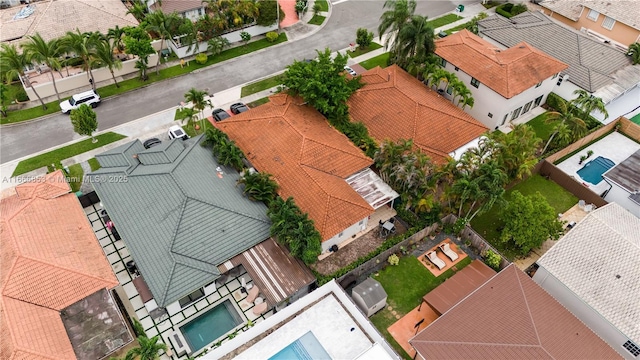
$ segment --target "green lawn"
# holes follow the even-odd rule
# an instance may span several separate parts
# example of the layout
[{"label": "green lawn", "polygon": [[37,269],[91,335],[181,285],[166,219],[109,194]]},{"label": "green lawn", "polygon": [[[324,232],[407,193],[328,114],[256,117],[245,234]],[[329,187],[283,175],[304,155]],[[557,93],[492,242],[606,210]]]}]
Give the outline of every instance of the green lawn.
[{"label": "green lawn", "polygon": [[75,156],[125,138],[125,136],[112,132],[109,132],[96,136],[99,142],[93,143],[91,139],[87,139],[71,145],[42,154],[20,162],[13,173],[12,177],[23,174],[42,167],[50,165],[53,163],[57,164],[62,160]]},{"label": "green lawn", "polygon": [[329,10],[329,6],[328,5],[327,0],[316,0],[315,3],[320,5],[320,11],[325,12],[326,12]]},{"label": "green lawn", "polygon": [[284,74],[280,74],[250,84],[245,86],[241,90],[241,97],[243,97],[265,90],[269,89],[282,84],[284,80],[285,76]]},{"label": "green lawn", "polygon": [[[435,288],[455,273],[451,270],[447,271],[439,277],[435,277],[418,259],[412,256],[400,257],[400,263],[396,266],[388,266],[379,272],[379,276],[374,276],[374,279],[380,282],[388,295],[387,304],[401,316],[405,315],[419,305],[423,296]],[[400,354],[406,359],[410,359],[389,333],[386,329],[397,321],[396,317],[386,308],[373,315],[370,319],[376,327],[387,340],[396,350]],[[467,257],[455,266],[459,269],[463,268],[471,262],[471,258]]]},{"label": "green lawn", "polygon": [[101,168],[101,166],[99,162],[96,158],[92,158],[88,160],[88,164],[90,165],[91,171],[95,171]]},{"label": "green lawn", "polygon": [[429,26],[434,30],[439,27],[452,23],[459,20],[463,19],[464,18],[456,14],[447,14],[447,15],[428,21]]},{"label": "green lawn", "polygon": [[377,66],[384,68],[388,66],[388,63],[390,54],[387,52],[365,61],[361,62],[360,65],[364,67],[364,68],[368,70],[376,67]]},{"label": "green lawn", "polygon": [[380,48],[383,46],[377,43],[373,42],[366,48],[362,48],[358,47],[355,51],[347,51],[348,56],[352,58],[354,58],[361,55]]},{"label": "green lawn", "polygon": [[[199,64],[194,61],[189,61],[189,65],[183,68],[179,65],[160,70],[158,76],[152,66],[148,71],[148,81],[142,81],[138,78],[131,79],[119,82],[119,88],[114,84],[102,87],[97,90],[98,94],[103,98],[109,97],[139,88],[148,85],[152,83],[181,75],[224,61],[259,50],[287,41],[287,35],[283,32],[276,41],[272,42],[262,39],[252,42],[245,46],[240,46],[226,50],[215,56],[210,56],[205,64]],[[35,107],[29,109],[14,111],[10,111],[7,118],[0,119],[0,124],[14,123],[32,119],[42,116],[60,111],[59,103],[57,100],[47,104],[48,110],[42,110],[41,106]]]},{"label": "green lawn", "polygon": [[253,108],[269,102],[269,98],[268,97],[264,97],[264,98],[259,99],[247,104],[246,104],[249,108]]},{"label": "green lawn", "polygon": [[73,192],[79,191],[83,181],[83,177],[84,173],[81,164],[76,164],[69,166],[69,172],[67,175],[69,180],[69,184]]},{"label": "green lawn", "polygon": [[635,123],[639,125],[640,125],[640,113],[634,116],[630,119],[628,119]]},{"label": "green lawn", "polygon": [[[516,185],[505,194],[505,199],[508,200],[510,193],[516,190],[520,191],[524,196],[529,195],[539,192],[544,196],[550,205],[554,208],[556,213],[563,213],[577,203],[579,199],[551,180],[547,180],[539,175],[533,175],[526,180]],[[499,218],[500,207],[496,205],[487,212],[477,216],[471,222],[472,227],[490,243],[504,255],[508,258],[512,260],[516,257],[516,253],[502,244],[499,240],[500,232],[497,230],[505,224]]]},{"label": "green lawn", "polygon": [[468,23],[464,23],[450,29],[444,31],[446,32],[444,33],[451,34],[455,32],[459,31],[466,28],[470,23],[471,22],[466,22]]},{"label": "green lawn", "polygon": [[545,121],[547,116],[547,112],[544,113],[537,116],[533,119],[525,123],[531,127],[532,127],[538,137],[543,140],[543,145],[547,142],[553,131],[553,127],[556,125],[557,121],[548,123]]},{"label": "green lawn", "polygon": [[310,21],[307,23],[314,25],[320,25],[325,21],[326,17],[319,15],[314,15]]}]

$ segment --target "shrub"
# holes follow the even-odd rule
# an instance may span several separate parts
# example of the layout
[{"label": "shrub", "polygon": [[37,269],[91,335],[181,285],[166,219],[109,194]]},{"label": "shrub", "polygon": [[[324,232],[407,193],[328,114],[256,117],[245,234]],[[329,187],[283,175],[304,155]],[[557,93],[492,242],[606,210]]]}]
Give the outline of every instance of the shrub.
[{"label": "shrub", "polygon": [[300,14],[304,12],[306,8],[306,1],[304,0],[298,0],[295,5],[295,9],[298,14]]},{"label": "shrub", "polygon": [[15,93],[15,97],[18,102],[22,102],[29,101],[29,98],[24,88],[23,87],[19,87],[21,88]]},{"label": "shrub", "polygon": [[207,62],[208,58],[208,55],[204,53],[200,53],[195,56],[195,60],[198,64],[203,65]]},{"label": "shrub", "polygon": [[369,31],[365,28],[360,28],[357,30],[356,37],[356,42],[360,48],[367,48],[371,43],[373,39],[373,33]]},{"label": "shrub", "polygon": [[275,42],[278,38],[279,37],[277,33],[272,31],[266,33],[266,37],[267,41],[271,42]]},{"label": "shrub", "polygon": [[505,4],[498,6],[495,11],[499,14],[507,18],[511,18],[513,16],[511,13],[511,9],[513,8],[513,4],[509,3],[505,3]]},{"label": "shrub", "polygon": [[399,263],[399,257],[395,254],[393,254],[388,257],[387,261],[390,265],[397,266]]},{"label": "shrub", "polygon": [[526,6],[527,5],[521,4],[515,4],[510,11],[513,17],[514,16],[518,15],[527,11],[528,10]]},{"label": "shrub", "polygon": [[546,102],[546,105],[551,108],[555,111],[559,110],[561,106],[558,104],[562,103],[566,103],[566,100],[565,100],[558,95],[552,92],[548,95]]},{"label": "shrub", "polygon": [[484,261],[486,265],[499,272],[501,260],[501,256],[490,249],[488,249],[483,255]]}]

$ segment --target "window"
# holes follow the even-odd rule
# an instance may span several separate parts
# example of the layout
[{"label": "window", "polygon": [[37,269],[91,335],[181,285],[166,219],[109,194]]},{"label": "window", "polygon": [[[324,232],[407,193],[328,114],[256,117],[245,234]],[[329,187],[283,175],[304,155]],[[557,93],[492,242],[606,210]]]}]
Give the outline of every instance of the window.
[{"label": "window", "polygon": [[492,113],[488,113],[488,117],[491,118],[493,117],[493,114]]},{"label": "window", "polygon": [[452,95],[453,91],[453,86],[448,86],[447,91],[446,89],[447,94]]},{"label": "window", "polygon": [[539,96],[539,97],[535,99],[534,104],[534,108],[540,105],[541,101],[543,97],[543,95]]},{"label": "window", "polygon": [[340,232],[338,236],[340,239],[343,235],[343,232]]},{"label": "window", "polygon": [[520,113],[521,113],[522,107],[517,108],[514,112],[511,118],[511,120],[517,119],[515,118],[519,117]]},{"label": "window", "polygon": [[607,16],[606,16],[602,24],[602,27],[606,28],[604,29],[612,30],[615,24],[615,20],[614,19]]},{"label": "window", "polygon": [[457,66],[453,69],[455,69],[455,71],[459,71],[459,68]]},{"label": "window", "polygon": [[597,21],[598,17],[599,17],[599,13],[598,12],[594,10],[590,10],[587,16],[588,19],[595,21]]},{"label": "window", "polygon": [[524,106],[522,113],[523,113],[523,114],[528,112],[529,111],[531,106],[533,102],[533,101],[529,102]]},{"label": "window", "polygon": [[638,357],[640,354],[640,347],[634,343],[630,340],[629,340],[623,344],[623,347],[631,353],[634,357]]},{"label": "window", "polygon": [[536,88],[542,85],[542,81],[540,82],[537,84],[536,83]]},{"label": "window", "polygon": [[480,84],[479,80],[478,80],[474,78],[472,78],[471,81],[471,85],[477,88],[479,88],[479,84]]},{"label": "window", "polygon": [[201,298],[205,295],[203,290],[201,288],[181,299],[179,301],[180,306],[183,308],[195,301]]},{"label": "window", "polygon": [[506,114],[505,115],[502,121],[501,126],[505,124],[509,114],[508,113]]},{"label": "window", "polygon": [[440,59],[440,64],[443,68],[446,67],[447,61],[445,59],[441,58]]}]

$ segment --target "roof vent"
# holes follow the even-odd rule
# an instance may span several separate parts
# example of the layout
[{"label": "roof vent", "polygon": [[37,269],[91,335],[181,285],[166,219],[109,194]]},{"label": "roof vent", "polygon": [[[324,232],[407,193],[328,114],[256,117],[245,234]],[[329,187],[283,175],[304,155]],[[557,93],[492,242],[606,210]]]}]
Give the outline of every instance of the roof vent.
[{"label": "roof vent", "polygon": [[616,276],[617,279],[620,279],[621,277],[618,273]]}]

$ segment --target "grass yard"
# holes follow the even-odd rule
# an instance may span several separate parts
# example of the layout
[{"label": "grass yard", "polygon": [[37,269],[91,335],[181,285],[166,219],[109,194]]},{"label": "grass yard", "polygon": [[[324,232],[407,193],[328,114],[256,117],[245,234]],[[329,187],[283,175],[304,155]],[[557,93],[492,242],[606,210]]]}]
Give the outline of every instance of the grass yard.
[{"label": "grass yard", "polygon": [[[388,295],[387,304],[395,310],[402,317],[419,305],[423,296],[435,288],[455,273],[452,270],[448,270],[440,276],[436,277],[416,258],[412,256],[400,257],[400,263],[396,266],[388,266],[379,272],[379,276],[374,276],[374,279],[380,282]],[[406,353],[387,331],[387,328],[397,321],[396,317],[390,311],[385,308],[374,315],[370,318],[374,325],[394,348],[394,349],[406,359],[410,359]],[[460,270],[471,262],[471,258],[468,257],[458,263],[456,267]]]},{"label": "grass yard", "polygon": [[307,23],[314,25],[320,25],[325,21],[326,17],[319,15],[314,15],[311,20]]},{"label": "grass yard", "polygon": [[75,164],[70,166],[69,167],[69,173],[67,174],[72,192],[76,192],[79,191],[83,181],[83,177],[84,173],[81,164]]},{"label": "grass yard", "polygon": [[[38,101],[38,106],[26,109],[7,112],[7,117],[0,118],[0,123],[2,125],[15,123],[33,119],[43,116],[55,113],[59,113],[61,111],[58,100],[46,104],[47,108],[48,109],[44,110]],[[68,98],[61,98],[63,101]]]},{"label": "grass yard", "polygon": [[42,167],[50,165],[53,163],[57,164],[62,160],[75,156],[125,138],[123,135],[111,132],[109,132],[96,136],[98,142],[92,144],[92,139],[86,139],[77,143],[70,145],[21,161],[13,172],[12,177],[26,173]]},{"label": "grass yard", "polygon": [[550,137],[553,131],[553,127],[557,124],[557,121],[552,122],[548,123],[545,121],[547,116],[547,112],[544,113],[537,116],[533,119],[525,123],[531,127],[532,127],[538,137],[543,140],[542,145],[543,147]]},{"label": "grass yard", "polygon": [[382,54],[368,60],[366,60],[360,63],[361,66],[368,70],[376,67],[377,66],[381,66],[379,67],[384,68],[388,66],[388,63],[390,55],[387,51],[387,53]]},{"label": "grass yard", "polygon": [[264,97],[264,98],[259,99],[247,104],[246,104],[249,108],[253,108],[269,102],[269,98],[268,97]]},{"label": "grass yard", "polygon": [[352,58],[359,56],[382,47],[383,46],[377,43],[373,42],[366,48],[362,48],[358,47],[355,51],[347,51],[348,56]]},{"label": "grass yard", "polygon": [[271,77],[255,82],[243,87],[241,90],[241,97],[243,97],[265,90],[281,85],[284,81],[285,76],[284,74],[281,74]]},{"label": "grass yard", "polygon": [[[505,198],[508,202],[510,194],[515,190],[519,190],[523,195],[531,195],[536,192],[540,192],[554,209],[556,213],[563,213],[578,202],[578,198],[551,180],[547,180],[539,175],[535,175],[509,189],[505,195]],[[498,249],[503,255],[512,260],[516,257],[515,253],[498,240],[500,235],[498,229],[504,225],[499,217],[500,207],[497,204],[484,214],[479,215],[472,220],[472,227],[490,243]]]},{"label": "grass yard", "polygon": [[327,0],[316,0],[315,3],[316,4],[320,5],[320,11],[325,12],[326,12],[329,10],[329,6],[328,5]]},{"label": "grass yard", "polygon": [[101,168],[101,166],[99,162],[96,158],[92,158],[88,160],[88,163],[91,169],[91,171],[95,171]]},{"label": "grass yard", "polygon": [[202,128],[203,121],[201,120],[194,122],[194,126],[182,125],[183,130],[191,137],[193,137],[201,134],[205,131],[210,128],[213,128],[213,125],[206,119],[204,119],[204,129],[195,130],[195,124],[199,124]]},{"label": "grass yard", "polygon": [[470,22],[466,22],[468,23],[464,23],[450,29],[444,31],[446,32],[444,33],[451,34],[455,32],[459,31],[466,28],[468,25],[469,27]]},{"label": "grass yard", "polygon": [[428,21],[429,26],[433,29],[435,30],[435,29],[440,27],[454,22],[462,19],[464,18],[456,14],[447,14],[447,15]]}]

